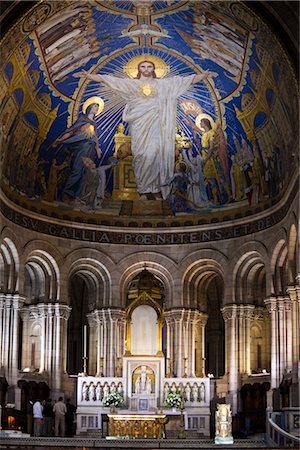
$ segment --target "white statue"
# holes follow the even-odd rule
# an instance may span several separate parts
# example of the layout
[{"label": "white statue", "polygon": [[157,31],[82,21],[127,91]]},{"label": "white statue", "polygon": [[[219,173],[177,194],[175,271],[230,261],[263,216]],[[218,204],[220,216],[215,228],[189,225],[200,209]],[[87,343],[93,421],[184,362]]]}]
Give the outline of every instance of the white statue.
[{"label": "white statue", "polygon": [[88,387],[86,382],[83,382],[82,387],[82,400],[87,400],[87,397]]},{"label": "white statue", "polygon": [[192,389],[193,391],[193,401],[196,402],[198,401],[198,387],[196,383],[195,382]]},{"label": "white statue", "polygon": [[150,377],[147,377],[146,386],[146,392],[147,394],[151,394],[152,389],[151,385],[151,381]]},{"label": "white statue", "polygon": [[164,399],[166,399],[168,394],[169,394],[169,393],[170,388],[168,382],[166,382],[164,388]]},{"label": "white statue", "polygon": [[200,385],[200,402],[205,402],[205,386],[203,382]]},{"label": "white statue", "polygon": [[122,396],[123,398],[123,386],[121,382],[119,382],[117,388],[117,390],[121,397]]},{"label": "white statue", "polygon": [[146,390],[147,374],[146,366],[142,366],[141,369],[141,375],[140,379],[141,387],[141,392],[145,392]]},{"label": "white statue", "polygon": [[189,402],[190,402],[191,398],[191,390],[190,385],[191,384],[187,383],[185,390],[186,401]]},{"label": "white statue", "polygon": [[100,382],[98,382],[96,388],[96,400],[99,400],[97,401],[101,400],[102,388]]},{"label": "white statue", "polygon": [[95,397],[95,387],[93,383],[91,382],[89,387],[88,394],[89,401],[94,401]]},{"label": "white statue", "polygon": [[136,379],[135,384],[135,392],[136,394],[140,394],[141,392],[141,379],[139,375]]},{"label": "white statue", "polygon": [[114,382],[113,381],[110,388],[110,392],[113,393],[117,392],[116,391],[116,386]]},{"label": "white statue", "polygon": [[109,393],[109,387],[107,382],[104,383],[103,392],[103,397],[106,398]]}]

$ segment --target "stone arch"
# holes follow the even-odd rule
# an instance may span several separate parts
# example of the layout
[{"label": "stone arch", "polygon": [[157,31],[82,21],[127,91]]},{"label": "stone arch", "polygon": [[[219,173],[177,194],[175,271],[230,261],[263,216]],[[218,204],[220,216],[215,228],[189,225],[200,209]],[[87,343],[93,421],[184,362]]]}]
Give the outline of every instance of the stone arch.
[{"label": "stone arch", "polygon": [[218,278],[223,286],[224,285],[225,273],[225,268],[228,263],[227,257],[222,253],[216,250],[208,249],[202,249],[204,250],[193,252],[181,261],[180,266],[181,266],[182,280],[181,279],[184,303],[195,308],[199,307],[198,295],[202,296],[202,301],[206,295],[209,284]]},{"label": "stone arch", "polygon": [[287,280],[289,284],[294,284],[296,279],[297,273],[297,230],[295,224],[293,223],[290,228],[289,232],[288,247],[288,278]]},{"label": "stone arch", "polygon": [[97,309],[110,306],[111,302],[111,277],[105,266],[98,261],[92,258],[83,257],[75,261],[74,261],[70,269],[68,280],[70,290],[70,284],[75,277],[79,277],[87,286],[89,300],[91,303],[89,310]]},{"label": "stone arch", "polygon": [[0,261],[1,269],[1,278],[0,282],[2,291],[9,293],[14,293],[18,291],[19,287],[19,277],[20,261],[19,254],[17,250],[16,246],[13,241],[10,237],[7,236],[3,238],[0,249],[0,253],[1,257]]},{"label": "stone arch", "polygon": [[61,277],[64,282],[63,291],[63,296],[67,299],[69,295],[69,287],[70,275],[74,275],[78,267],[78,261],[80,261],[80,266],[82,273],[82,277],[84,272],[86,276],[89,276],[89,283],[91,283],[93,279],[97,278],[100,284],[102,283],[105,293],[102,293],[103,303],[106,307],[111,306],[113,299],[116,294],[115,291],[115,287],[118,283],[119,275],[119,270],[118,268],[111,258],[102,252],[91,248],[84,247],[82,248],[77,248],[65,256],[61,270]]},{"label": "stone arch", "polygon": [[[165,308],[167,309],[173,306],[172,301],[175,295],[177,266],[171,259],[161,254],[153,252],[139,252],[122,259],[119,263],[119,270],[123,271],[122,275],[121,275],[119,284],[120,294],[120,305],[125,308],[126,302],[126,293],[129,285],[135,276],[145,268],[162,282],[165,288]],[[176,300],[180,302],[177,296]]]},{"label": "stone arch", "polygon": [[254,241],[244,245],[234,254],[231,266],[232,274],[232,302],[240,304],[253,304],[263,306],[266,297],[268,273],[267,263],[268,257],[266,248],[263,244]]},{"label": "stone arch", "polygon": [[[205,330],[205,349],[204,347],[206,365],[205,369],[207,373],[212,373],[218,377],[224,375],[225,351],[225,345],[224,322],[221,310],[224,297],[224,288],[225,270],[227,258],[220,252],[209,249],[205,249],[202,251],[195,251],[182,261],[182,283],[183,297],[187,306],[193,309],[197,309],[201,311],[207,319]],[[203,338],[197,329],[195,343],[197,355],[201,346],[203,345]]]},{"label": "stone arch", "polygon": [[24,290],[26,293],[28,303],[40,301],[55,303],[59,301],[60,295],[60,273],[57,262],[53,256],[44,250],[40,249],[32,250],[27,257],[26,263],[24,269]]},{"label": "stone arch", "polygon": [[272,285],[272,294],[284,294],[287,284],[287,276],[288,254],[287,239],[286,234],[280,233],[277,238],[273,247],[271,254],[271,263]]}]

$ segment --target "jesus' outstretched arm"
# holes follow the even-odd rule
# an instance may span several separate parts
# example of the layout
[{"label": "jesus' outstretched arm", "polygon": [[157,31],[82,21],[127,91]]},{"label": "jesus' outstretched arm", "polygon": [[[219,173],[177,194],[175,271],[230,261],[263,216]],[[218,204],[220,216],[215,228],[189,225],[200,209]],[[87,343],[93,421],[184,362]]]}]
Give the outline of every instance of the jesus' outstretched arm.
[{"label": "jesus' outstretched arm", "polygon": [[205,80],[203,79],[212,78],[217,76],[219,75],[215,72],[207,70],[208,71],[205,71],[200,74],[196,74],[193,79],[192,84],[195,84],[199,82]]},{"label": "jesus' outstretched arm", "polygon": [[104,81],[101,75],[97,74],[91,74],[86,71],[83,70],[79,72],[74,74],[73,76],[77,78],[81,78],[84,77],[89,80],[98,82],[102,82]]}]

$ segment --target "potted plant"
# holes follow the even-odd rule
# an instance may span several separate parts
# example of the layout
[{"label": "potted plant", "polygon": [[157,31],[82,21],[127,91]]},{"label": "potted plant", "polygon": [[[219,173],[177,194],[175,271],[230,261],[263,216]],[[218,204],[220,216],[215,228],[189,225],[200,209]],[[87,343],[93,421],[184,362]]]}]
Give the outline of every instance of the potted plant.
[{"label": "potted plant", "polygon": [[175,410],[180,407],[182,402],[182,398],[180,394],[178,393],[174,393],[170,392],[167,396],[165,400],[165,404],[166,406],[171,408],[174,410]]},{"label": "potted plant", "polygon": [[116,412],[116,408],[122,406],[123,404],[123,399],[121,395],[117,392],[116,392],[108,394],[103,400],[101,405],[109,407],[111,408],[111,412],[114,413]]}]

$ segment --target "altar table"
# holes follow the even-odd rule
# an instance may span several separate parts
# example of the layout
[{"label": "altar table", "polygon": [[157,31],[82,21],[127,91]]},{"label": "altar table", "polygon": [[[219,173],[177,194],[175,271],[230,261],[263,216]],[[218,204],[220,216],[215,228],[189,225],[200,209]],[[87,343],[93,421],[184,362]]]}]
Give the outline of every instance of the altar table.
[{"label": "altar table", "polygon": [[109,436],[120,438],[122,437],[127,438],[141,438],[160,439],[165,437],[165,425],[168,419],[165,414],[108,414],[109,422]]}]

